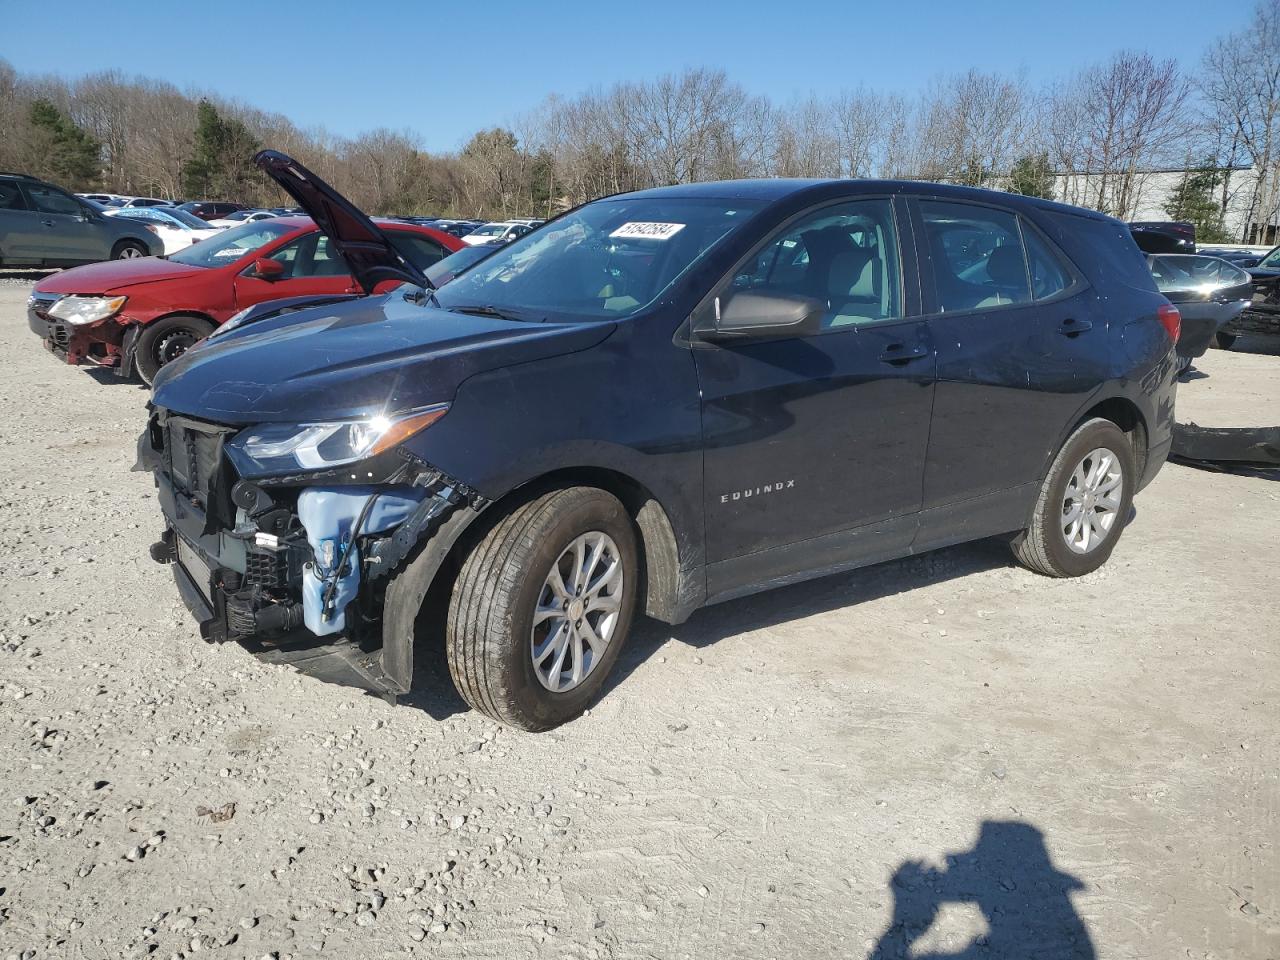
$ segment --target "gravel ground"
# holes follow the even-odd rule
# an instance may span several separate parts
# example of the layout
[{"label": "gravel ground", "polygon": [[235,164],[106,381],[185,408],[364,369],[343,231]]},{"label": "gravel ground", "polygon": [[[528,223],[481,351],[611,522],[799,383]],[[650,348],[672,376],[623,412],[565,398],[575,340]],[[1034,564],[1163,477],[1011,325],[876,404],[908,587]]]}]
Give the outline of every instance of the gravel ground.
[{"label": "gravel ground", "polygon": [[[977,936],[987,947],[967,956],[1280,958],[1280,719],[1278,691],[1280,482],[1169,465],[1137,502],[1137,515],[1107,567],[1079,581],[1052,581],[1014,567],[1000,544],[980,543],[793,587],[703,611],[679,628],[641,622],[608,695],[586,716],[548,735],[519,735],[464,711],[439,663],[423,666],[423,693],[396,707],[199,640],[165,570],[146,557],[161,524],[149,477],[129,472],[146,396],[141,388],[54,362],[24,326],[26,280],[0,282],[0,410],[0,834],[0,957],[216,957],[841,958],[958,953]],[[1280,358],[1211,351],[1179,401],[1215,425],[1279,418]]]}]

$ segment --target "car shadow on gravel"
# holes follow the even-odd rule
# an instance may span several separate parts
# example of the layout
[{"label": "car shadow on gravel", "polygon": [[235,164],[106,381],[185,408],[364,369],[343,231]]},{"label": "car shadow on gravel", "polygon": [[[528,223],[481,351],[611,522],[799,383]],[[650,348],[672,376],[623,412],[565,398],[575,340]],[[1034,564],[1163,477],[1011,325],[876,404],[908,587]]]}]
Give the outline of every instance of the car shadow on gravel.
[{"label": "car shadow on gravel", "polygon": [[[894,902],[891,923],[868,954],[868,960],[979,960],[1023,960],[1029,956],[1049,960],[1094,960],[1096,953],[1086,927],[1071,902],[1070,893],[1086,889],[1082,881],[1054,867],[1041,830],[1025,821],[984,821],[973,849],[945,856],[945,867],[939,871],[918,860],[906,861],[894,872],[890,887]],[[950,905],[974,908],[981,914],[981,923],[970,922],[959,927],[942,910]]]},{"label": "car shadow on gravel", "polygon": [[97,367],[85,367],[85,373],[101,385],[118,386],[128,386],[140,390],[148,389],[139,380],[133,377],[126,378],[117,375],[113,368]]},{"label": "car shadow on gravel", "polygon": [[1006,542],[993,538],[908,557],[767,591],[697,610],[684,624],[673,626],[646,618],[639,620],[605,689],[605,694],[625,682],[628,676],[670,639],[699,649],[726,638],[959,578],[977,572],[1015,565]]}]

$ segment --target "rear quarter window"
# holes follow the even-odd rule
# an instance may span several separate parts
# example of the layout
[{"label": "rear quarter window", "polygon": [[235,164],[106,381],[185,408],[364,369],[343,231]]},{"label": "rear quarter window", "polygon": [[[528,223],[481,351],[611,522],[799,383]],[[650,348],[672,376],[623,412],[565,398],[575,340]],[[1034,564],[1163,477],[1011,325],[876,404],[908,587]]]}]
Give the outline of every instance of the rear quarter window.
[{"label": "rear quarter window", "polygon": [[1042,225],[1090,281],[1101,286],[1119,285],[1154,293],[1158,291],[1145,257],[1139,249],[1126,225],[1116,221],[1098,219],[1054,211],[1047,215]]}]

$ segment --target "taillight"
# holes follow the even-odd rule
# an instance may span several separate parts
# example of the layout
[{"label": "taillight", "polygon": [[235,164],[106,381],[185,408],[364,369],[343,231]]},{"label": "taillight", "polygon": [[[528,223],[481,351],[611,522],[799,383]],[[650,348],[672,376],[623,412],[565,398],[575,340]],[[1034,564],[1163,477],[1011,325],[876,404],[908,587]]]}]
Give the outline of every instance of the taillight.
[{"label": "taillight", "polygon": [[1180,334],[1181,319],[1179,310],[1171,304],[1164,304],[1157,308],[1157,317],[1174,343],[1178,341]]}]

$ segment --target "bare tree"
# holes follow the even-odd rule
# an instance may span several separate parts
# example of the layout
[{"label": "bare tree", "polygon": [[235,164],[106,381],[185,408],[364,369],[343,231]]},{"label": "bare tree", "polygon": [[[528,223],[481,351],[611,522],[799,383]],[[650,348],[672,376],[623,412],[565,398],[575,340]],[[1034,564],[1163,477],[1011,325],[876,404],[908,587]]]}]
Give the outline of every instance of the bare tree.
[{"label": "bare tree", "polygon": [[1216,41],[1204,56],[1201,86],[1219,140],[1231,145],[1230,157],[1238,149],[1248,158],[1253,168],[1248,187],[1250,194],[1243,241],[1263,244],[1275,240],[1280,219],[1280,0],[1260,0],[1248,29]]},{"label": "bare tree", "polygon": [[1123,219],[1131,216],[1137,207],[1148,176],[1156,169],[1179,162],[1189,128],[1187,109],[1191,88],[1173,60],[1156,60],[1146,53],[1123,52],[1106,63],[1089,69],[1073,82],[1058,89],[1050,127],[1051,157],[1068,176],[1067,197]]}]

